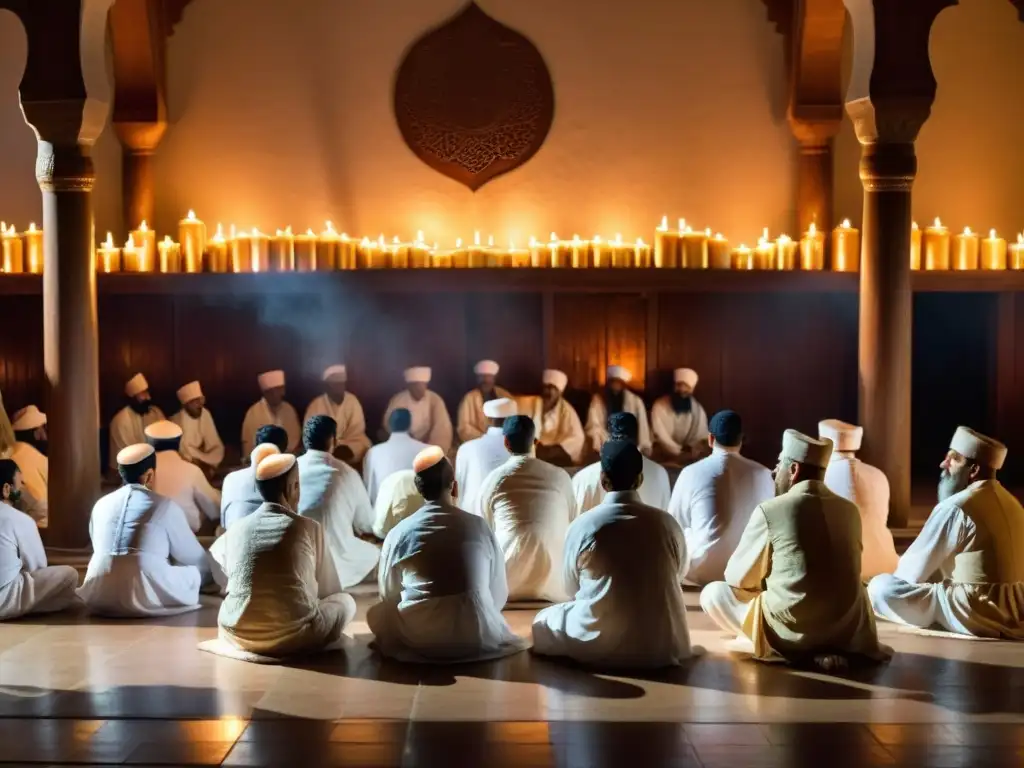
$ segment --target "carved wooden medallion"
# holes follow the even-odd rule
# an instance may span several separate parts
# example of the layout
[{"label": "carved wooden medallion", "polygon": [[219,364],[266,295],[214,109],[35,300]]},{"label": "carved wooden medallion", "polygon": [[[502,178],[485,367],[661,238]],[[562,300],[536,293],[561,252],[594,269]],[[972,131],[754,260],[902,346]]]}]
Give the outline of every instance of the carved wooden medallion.
[{"label": "carved wooden medallion", "polygon": [[415,155],[432,168],[476,191],[489,181],[524,164],[541,148],[553,123],[554,93],[550,73],[538,48],[522,34],[499,23],[472,2],[453,18],[423,36],[410,47],[398,70],[394,90],[395,115],[403,138]]}]

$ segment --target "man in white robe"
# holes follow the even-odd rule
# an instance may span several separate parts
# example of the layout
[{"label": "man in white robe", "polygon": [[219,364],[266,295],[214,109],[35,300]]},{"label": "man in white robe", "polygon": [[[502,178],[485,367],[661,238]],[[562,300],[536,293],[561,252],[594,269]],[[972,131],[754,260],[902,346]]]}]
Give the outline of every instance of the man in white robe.
[{"label": "man in white robe", "polygon": [[193,381],[178,389],[177,396],[182,408],[172,417],[172,421],[182,429],[181,454],[185,460],[195,464],[208,473],[218,468],[223,461],[225,448],[218,432],[211,413],[205,406],[206,401],[199,381]]},{"label": "man in white robe", "polygon": [[517,415],[517,408],[515,402],[507,397],[484,403],[483,408],[489,424],[486,434],[471,440],[460,446],[456,456],[455,469],[459,492],[459,504],[468,511],[474,510],[477,491],[484,480],[491,471],[505,462],[511,456],[505,446],[503,427],[506,418]]},{"label": "man in white robe", "polygon": [[995,477],[1004,462],[1008,450],[1001,443],[965,427],[957,428],[941,468],[938,502],[917,538],[899,560],[895,573],[878,575],[869,582],[868,590],[875,613],[886,620],[925,629],[937,629],[973,637],[1024,640],[1024,507]]},{"label": "man in white robe", "polygon": [[276,370],[263,373],[258,376],[258,383],[263,397],[250,407],[245,416],[242,428],[242,454],[248,456],[257,443],[255,435],[258,429],[264,425],[271,424],[282,427],[288,434],[288,451],[298,450],[301,438],[301,425],[295,408],[285,400],[285,390],[286,379],[283,371]]},{"label": "man in white robe", "polygon": [[503,428],[506,447],[512,455],[510,459],[487,476],[477,495],[477,511],[494,531],[504,559],[510,601],[544,600],[554,602],[567,598],[559,566],[562,562],[566,530],[576,515],[574,494],[569,476],[564,470],[534,457],[535,433],[533,421],[526,416],[515,416],[506,420]]},{"label": "man in white robe", "polygon": [[8,459],[0,459],[0,621],[13,619],[28,615],[60,611],[77,603],[76,589],[78,584],[78,572],[71,566],[49,566],[37,526],[28,515],[14,508],[23,487],[23,476],[15,461]]},{"label": "man in white robe", "polygon": [[373,532],[376,537],[383,540],[396,525],[419,510],[425,503],[415,484],[415,472],[411,469],[391,473],[381,484],[374,508],[374,517]]},{"label": "man in white robe", "polygon": [[257,511],[234,524],[225,535],[227,594],[218,613],[218,633],[221,640],[244,651],[277,658],[322,650],[341,640],[344,627],[355,617],[356,605],[351,595],[342,592],[333,561],[326,549],[321,525],[296,513],[301,500],[298,464],[292,454],[275,454],[263,459],[256,469],[256,481],[264,503]]},{"label": "man in white robe", "polygon": [[256,435],[257,445],[249,455],[249,464],[228,474],[222,483],[220,515],[221,525],[226,531],[234,522],[254,512],[262,503],[255,481],[255,469],[261,459],[275,452],[280,453],[285,452],[288,440],[288,436],[284,429],[275,425],[266,425],[258,430]]},{"label": "man in white robe", "polygon": [[365,415],[360,402],[352,393],[347,391],[347,368],[343,365],[332,365],[325,370],[322,377],[324,384],[325,392],[310,403],[304,417],[304,423],[317,414],[331,417],[337,424],[337,446],[334,453],[335,457],[351,464],[359,465],[372,443],[366,433]]},{"label": "man in white robe", "polygon": [[575,597],[568,602],[548,607],[537,614],[533,624],[534,652],[542,655],[568,657],[580,663],[614,668],[658,668],[679,664],[692,656],[684,599],[679,584],[686,564],[686,547],[682,532],[675,520],[664,511],[644,504],[636,491],[643,481],[643,458],[633,442],[613,438],[601,448],[601,478],[607,495],[601,505],[574,521],[567,532],[563,570],[566,590]]},{"label": "man in white robe", "polygon": [[636,416],[639,426],[639,438],[638,447],[644,455],[651,455],[652,444],[646,407],[640,396],[629,390],[627,386],[633,374],[623,366],[614,365],[607,368],[607,381],[604,390],[592,397],[587,419],[586,432],[590,442],[590,449],[599,454],[602,445],[608,440],[607,421],[610,415],[620,412],[627,412]]},{"label": "man in white robe", "polygon": [[420,509],[394,527],[384,541],[379,572],[380,602],[367,611],[367,623],[375,638],[376,649],[385,656],[407,662],[448,663],[477,661],[510,655],[529,647],[528,641],[515,635],[501,613],[508,596],[504,563],[496,537],[483,520],[455,506],[457,489],[452,468],[441,448],[433,445],[416,457],[414,468],[417,488],[427,503]]},{"label": "man in white robe", "polygon": [[425,444],[439,445],[447,452],[451,449],[453,434],[452,422],[444,402],[440,396],[427,388],[433,374],[429,367],[414,367],[406,370],[404,376],[408,388],[391,397],[384,418],[385,429],[389,429],[390,414],[400,407],[408,410],[411,416],[411,425],[409,431],[413,438]]},{"label": "man in white robe", "polygon": [[891,531],[887,527],[890,493],[888,480],[881,470],[859,460],[855,455],[862,445],[863,427],[832,419],[819,422],[819,437],[831,439],[835,446],[825,477],[825,483],[831,491],[857,505],[861,515],[863,547],[861,576],[865,582],[877,575],[894,573],[899,560]]},{"label": "man in white robe", "polygon": [[17,464],[23,477],[24,487],[20,508],[36,521],[38,527],[47,527],[48,519],[48,460],[45,454],[47,447],[47,417],[34,405],[29,405],[14,414],[12,425],[15,437],[15,441],[11,457]]},{"label": "man in white robe", "polygon": [[460,442],[465,443],[483,436],[488,428],[488,419],[483,410],[485,403],[498,399],[510,399],[511,395],[508,391],[496,385],[496,378],[500,369],[499,364],[492,360],[482,360],[475,365],[474,372],[478,378],[478,386],[466,394],[460,403],[457,414],[457,432]]},{"label": "man in white robe", "polygon": [[303,442],[306,452],[298,459],[301,500],[297,511],[300,515],[314,520],[321,525],[327,551],[333,560],[342,589],[361,583],[375,571],[379,557],[379,549],[373,544],[358,538],[357,534],[372,534],[374,512],[360,475],[344,462],[334,457],[337,426],[332,418],[318,414],[307,420],[304,426]]},{"label": "man in white robe", "polygon": [[117,469],[116,456],[126,447],[145,442],[144,428],[154,423],[165,420],[163,412],[156,406],[152,404],[148,383],[143,374],[138,373],[126,383],[124,390],[128,402],[112,419],[109,429],[109,444],[110,448],[109,463],[111,468]]},{"label": "man in white robe", "polygon": [[584,431],[579,417],[574,408],[562,397],[568,384],[568,377],[564,372],[552,369],[544,370],[542,381],[542,394],[540,398],[535,398],[535,409],[530,415],[539,433],[536,455],[541,459],[557,466],[577,466],[581,460],[586,441]]},{"label": "man in white robe", "polygon": [[703,407],[693,396],[699,377],[693,369],[681,368],[674,371],[674,390],[672,394],[661,397],[653,405],[651,415],[651,424],[654,437],[656,457],[667,462],[685,465],[708,455],[707,443],[709,432],[707,415]]},{"label": "man in white robe", "polygon": [[175,502],[184,512],[192,532],[199,532],[205,518],[217,524],[220,517],[219,510],[221,499],[221,493],[213,488],[200,468],[182,458],[180,452],[182,429],[171,421],[161,421],[147,427],[145,431],[147,442],[153,446],[156,452],[156,478],[151,486],[156,493]]},{"label": "man in white robe", "polygon": [[90,521],[90,533],[93,551],[84,581],[78,593],[92,613],[112,617],[143,617],[172,615],[199,609],[199,590],[210,573],[208,555],[191,530],[183,510],[175,503],[152,490],[157,472],[155,451],[149,444],[139,444],[124,449],[116,458],[124,486],[101,498],[93,508]]},{"label": "man in white robe", "polygon": [[366,455],[363,466],[363,477],[371,503],[375,504],[380,486],[388,476],[397,471],[411,469],[413,460],[427,445],[413,438],[409,432],[412,422],[410,412],[404,408],[398,408],[391,413],[388,424],[390,433],[388,440],[371,448]]},{"label": "man in white robe", "polygon": [[[671,488],[668,473],[666,469],[642,454],[642,471],[641,484],[637,491],[642,504],[664,511],[668,509],[671,493]],[[602,465],[599,461],[575,473],[572,480],[578,514],[582,514],[604,503],[606,492],[602,478]],[[633,414],[621,412],[609,417],[608,430],[612,440],[623,441],[636,445],[638,440],[639,424]]]},{"label": "man in white robe", "polygon": [[735,411],[726,410],[716,413],[711,420],[709,442],[712,454],[684,468],[677,479],[668,510],[681,527],[687,542],[688,562],[686,577],[688,583],[702,586],[725,578],[726,566],[737,547],[754,509],[775,496],[775,485],[769,469],[741,455],[743,436],[742,420]]}]

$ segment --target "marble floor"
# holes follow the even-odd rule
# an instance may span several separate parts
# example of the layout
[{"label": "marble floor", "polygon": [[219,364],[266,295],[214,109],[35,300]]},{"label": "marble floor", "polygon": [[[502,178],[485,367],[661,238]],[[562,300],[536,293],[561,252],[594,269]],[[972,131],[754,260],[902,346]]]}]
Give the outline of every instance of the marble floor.
[{"label": "marble floor", "polygon": [[[217,599],[190,615],[146,622],[94,620],[76,614],[0,625],[0,764],[267,765],[292,766],[472,766],[532,768],[546,766],[693,766],[736,768],[743,766],[1024,766],[1024,648],[1001,642],[976,642],[912,635],[883,624],[880,633],[898,652],[890,665],[840,678],[759,664],[727,655],[722,638],[698,609],[695,593],[687,593],[692,638],[708,652],[684,668],[651,674],[594,673],[521,654],[498,662],[456,667],[405,666],[382,661],[367,646],[369,638],[361,613],[347,650],[281,666],[252,665],[199,652],[196,643],[215,635]],[[534,610],[514,610],[506,613],[516,630],[527,635]],[[361,611],[374,598],[362,594]]]}]

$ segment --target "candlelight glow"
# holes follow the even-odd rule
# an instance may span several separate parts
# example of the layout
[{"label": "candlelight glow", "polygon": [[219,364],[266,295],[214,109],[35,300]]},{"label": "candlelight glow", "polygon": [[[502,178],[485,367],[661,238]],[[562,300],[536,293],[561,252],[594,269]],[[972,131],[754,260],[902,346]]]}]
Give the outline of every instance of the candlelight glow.
[{"label": "candlelight glow", "polygon": [[197,219],[194,210],[188,210],[187,220],[192,221],[196,221]]},{"label": "candlelight glow", "polygon": [[400,244],[400,240],[398,236],[394,236],[392,242],[396,246]]},{"label": "candlelight glow", "polygon": [[602,243],[602,239],[600,235],[595,235],[593,239],[593,242],[598,245]]},{"label": "candlelight glow", "polygon": [[488,240],[488,247],[493,248],[494,246],[494,239],[493,235],[489,235]]},{"label": "candlelight glow", "polygon": [[1024,233],[1019,233],[1017,236],[1017,240],[1018,244],[1024,244]]},{"label": "candlelight glow", "polygon": [[455,246],[457,250],[463,247],[463,242],[461,238],[457,238]]},{"label": "candlelight glow", "polygon": [[530,236],[529,244],[531,248],[536,247],[540,244],[538,242],[537,240],[534,236]]},{"label": "candlelight glow", "polygon": [[111,249],[115,248],[112,232],[108,232],[107,237],[102,245],[104,248]]},{"label": "candlelight glow", "polygon": [[683,231],[687,228],[687,224],[685,218],[680,218],[678,221],[678,230]]},{"label": "candlelight glow", "polygon": [[667,215],[662,218],[660,226],[658,228],[659,231],[667,231],[668,229]]},{"label": "candlelight glow", "polygon": [[997,234],[995,229],[991,229],[989,235],[989,239],[994,240],[998,239],[997,238]]},{"label": "candlelight glow", "polygon": [[550,242],[554,243],[558,241],[558,238],[556,233],[551,231],[550,236]]},{"label": "candlelight glow", "polygon": [[361,247],[365,248],[369,248],[373,245],[372,244],[368,237],[364,237],[360,243]]},{"label": "candlelight glow", "polygon": [[778,243],[783,244],[788,244],[792,242],[791,238],[785,234],[781,234],[777,240]]},{"label": "candlelight glow", "polygon": [[841,225],[842,230],[843,229],[851,229],[851,223],[849,219],[844,219]]},{"label": "candlelight glow", "polygon": [[582,242],[581,238],[578,234],[574,234],[573,237],[572,241],[574,244],[578,244]]},{"label": "candlelight glow", "polygon": [[235,239],[236,237],[236,227],[233,223],[230,227],[230,239]]},{"label": "candlelight glow", "polygon": [[134,235],[130,234],[126,243],[125,246],[126,249],[132,249],[137,248],[134,239]]},{"label": "candlelight glow", "polygon": [[214,241],[222,244],[225,240],[222,224],[218,223],[216,232],[212,239]]},{"label": "candlelight glow", "polygon": [[766,227],[763,230],[761,240],[764,242],[768,242],[769,238],[769,229],[770,228]]},{"label": "candlelight glow", "polygon": [[969,236],[973,234],[969,226],[965,226],[963,233],[965,236]]},{"label": "candlelight glow", "polygon": [[639,248],[643,248],[648,247],[642,238],[638,238],[636,242],[636,246]]},{"label": "candlelight glow", "polygon": [[613,244],[621,246],[623,243],[622,237],[621,233],[617,233]]},{"label": "candlelight glow", "polygon": [[36,226],[37,225],[33,222],[29,224],[28,232],[33,233],[37,231]]},{"label": "candlelight glow", "polygon": [[173,245],[174,243],[173,239],[168,235],[167,234],[162,242],[163,245],[168,246]]},{"label": "candlelight glow", "polygon": [[917,230],[920,228],[919,227],[916,221],[912,223],[912,230]]},{"label": "candlelight glow", "polygon": [[481,242],[480,236],[480,232],[476,231],[474,235],[474,245],[476,246],[480,246]]},{"label": "candlelight glow", "polygon": [[416,238],[416,242],[421,243],[425,242],[424,236],[424,232],[422,230],[418,230],[417,233]]},{"label": "candlelight glow", "polygon": [[142,221],[139,227],[139,231],[144,232],[150,231],[149,230],[148,225],[146,220],[142,220]]},{"label": "candlelight glow", "polygon": [[808,231],[808,235],[812,237],[816,236],[817,230],[816,223],[812,222],[809,227]]},{"label": "candlelight glow", "polygon": [[[316,237],[316,235],[311,228],[308,228],[307,231],[306,236],[309,237]],[[364,240],[368,240],[365,237]]]},{"label": "candlelight glow", "polygon": [[944,228],[939,217],[936,217],[934,223],[934,227],[938,229]]},{"label": "candlelight glow", "polygon": [[382,233],[379,235],[378,242],[378,247],[382,248],[382,250],[385,246],[385,239]]},{"label": "candlelight glow", "polygon": [[325,234],[336,234],[333,223],[332,221],[328,220],[325,225],[326,229],[325,230]]},{"label": "candlelight glow", "polygon": [[721,241],[725,239],[722,233],[721,234],[720,232],[715,234],[714,239],[718,241]]}]

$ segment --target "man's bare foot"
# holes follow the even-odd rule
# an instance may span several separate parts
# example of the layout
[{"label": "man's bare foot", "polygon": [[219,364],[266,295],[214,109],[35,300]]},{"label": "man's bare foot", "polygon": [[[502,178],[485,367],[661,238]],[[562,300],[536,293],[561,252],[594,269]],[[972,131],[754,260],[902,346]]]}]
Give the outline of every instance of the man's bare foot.
[{"label": "man's bare foot", "polygon": [[831,674],[842,672],[847,670],[849,665],[848,659],[844,656],[833,654],[821,654],[813,657],[813,664],[822,671]]}]

